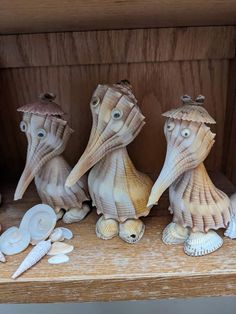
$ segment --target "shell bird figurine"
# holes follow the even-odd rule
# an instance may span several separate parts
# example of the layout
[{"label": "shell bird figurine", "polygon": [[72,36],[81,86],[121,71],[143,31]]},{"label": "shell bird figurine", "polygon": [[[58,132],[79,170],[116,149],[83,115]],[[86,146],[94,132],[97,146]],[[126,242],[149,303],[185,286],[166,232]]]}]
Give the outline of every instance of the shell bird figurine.
[{"label": "shell bird figurine", "polygon": [[183,243],[185,253],[191,256],[201,256],[213,252],[222,246],[223,240],[214,230],[221,228],[226,228],[231,219],[232,211],[231,203],[227,195],[223,192],[215,187],[208,175],[203,162],[208,155],[214,143],[214,135],[206,124],[214,124],[214,120],[203,107],[204,98],[206,97],[199,95],[194,102],[188,95],[182,96],[183,105],[178,108],[164,113],[163,116],[168,118],[164,126],[164,131],[167,142],[167,151],[165,161],[162,169],[152,189],[148,202],[148,206],[152,206],[157,203],[164,191],[169,188],[170,211],[173,215],[173,221],[167,226],[163,232],[163,242],[167,244],[174,244]]},{"label": "shell bird figurine", "polygon": [[14,200],[22,199],[24,193],[31,182],[34,178],[38,193],[43,203],[50,205],[60,218],[64,209],[66,212],[63,218],[64,222],[69,223],[78,221],[84,218],[90,210],[89,206],[83,202],[89,200],[87,188],[87,178],[84,176],[69,188],[65,186],[65,181],[71,171],[70,167],[62,155],[68,141],[73,131],[68,125],[66,121],[61,118],[64,113],[58,104],[54,103],[55,95],[50,93],[45,93],[39,97],[39,101],[19,108],[18,111],[23,112],[23,119],[20,124],[21,131],[25,133],[28,141],[26,164],[15,191]]},{"label": "shell bird figurine", "polygon": [[152,182],[150,178],[144,174],[136,170],[127,152],[126,147],[138,134],[145,123],[145,118],[142,114],[133,95],[131,86],[128,81],[124,80],[117,84],[111,85],[99,85],[94,92],[90,103],[90,107],[92,112],[93,122],[92,128],[88,144],[83,154],[74,168],[66,180],[66,186],[71,187],[91,168],[88,179],[89,190],[94,206],[96,206],[98,214],[102,214],[96,225],[96,233],[99,238],[106,239],[110,239],[118,235],[125,241],[129,243],[134,243],[141,239],[145,228],[144,224],[139,217],[148,215],[150,209],[146,206],[149,194],[152,186]]}]

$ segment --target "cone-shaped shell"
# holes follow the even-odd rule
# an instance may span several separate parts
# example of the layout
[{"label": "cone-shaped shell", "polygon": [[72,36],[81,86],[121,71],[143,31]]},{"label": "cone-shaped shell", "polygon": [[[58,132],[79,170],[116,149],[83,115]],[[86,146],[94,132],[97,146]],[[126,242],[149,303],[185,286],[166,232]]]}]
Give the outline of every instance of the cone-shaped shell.
[{"label": "cone-shaped shell", "polygon": [[39,96],[39,101],[29,104],[27,104],[17,109],[17,111],[30,113],[34,114],[47,115],[51,116],[52,115],[56,116],[60,116],[64,114],[63,110],[61,108],[58,104],[54,102],[55,97],[56,97],[54,94],[50,93],[46,93]]},{"label": "cone-shaped shell", "polygon": [[38,262],[47,254],[51,247],[51,240],[46,240],[48,241],[42,241],[37,244],[26,257],[21,264],[14,274],[12,275],[12,279],[16,279],[18,277],[27,270],[31,268],[33,266]]},{"label": "cone-shaped shell", "polygon": [[28,246],[30,242],[30,234],[28,230],[23,229],[19,229],[16,227],[11,227],[8,229],[1,235],[0,240],[0,251],[6,255],[12,255],[17,254],[25,250]]},{"label": "cone-shaped shell", "polygon": [[204,96],[199,95],[196,100],[197,101],[193,101],[189,96],[185,95],[183,97],[182,95],[183,106],[173,109],[162,114],[163,116],[174,119],[184,120],[196,122],[201,123],[205,123],[214,124],[216,123],[214,119],[210,116],[206,109],[202,107],[203,99],[204,101]]}]

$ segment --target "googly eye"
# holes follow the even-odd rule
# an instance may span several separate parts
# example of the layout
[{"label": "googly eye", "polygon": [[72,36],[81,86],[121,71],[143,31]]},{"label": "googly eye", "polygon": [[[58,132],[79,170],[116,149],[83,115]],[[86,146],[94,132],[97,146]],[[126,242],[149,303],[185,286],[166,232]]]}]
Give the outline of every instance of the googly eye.
[{"label": "googly eye", "polygon": [[100,98],[98,96],[94,96],[94,98],[93,96],[90,105],[91,103],[91,107],[96,108],[100,103]]},{"label": "googly eye", "polygon": [[111,113],[111,115],[112,119],[117,120],[119,120],[123,115],[123,114],[122,110],[114,108]]},{"label": "googly eye", "polygon": [[167,129],[168,131],[172,131],[174,129],[175,125],[176,124],[172,121],[169,121],[167,125]]},{"label": "googly eye", "polygon": [[41,139],[45,138],[47,134],[45,129],[41,129],[37,130],[37,136],[40,140]]},{"label": "googly eye", "polygon": [[21,121],[20,124],[20,128],[22,132],[26,132],[27,130],[27,125],[25,121]]},{"label": "googly eye", "polygon": [[184,129],[182,129],[181,132],[182,137],[187,138],[191,135],[191,133],[190,129],[186,128]]}]

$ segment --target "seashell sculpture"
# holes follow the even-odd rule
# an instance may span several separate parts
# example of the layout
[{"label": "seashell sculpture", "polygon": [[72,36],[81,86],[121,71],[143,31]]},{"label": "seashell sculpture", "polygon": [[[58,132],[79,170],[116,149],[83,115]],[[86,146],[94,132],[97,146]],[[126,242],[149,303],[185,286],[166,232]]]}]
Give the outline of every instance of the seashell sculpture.
[{"label": "seashell sculpture", "polygon": [[[21,131],[25,133],[28,141],[26,164],[15,191],[14,200],[22,199],[24,193],[31,182],[35,177],[35,182],[38,193],[43,203],[52,206],[60,219],[64,210],[68,212],[64,216],[64,222],[73,222],[81,220],[86,216],[90,209],[86,204],[82,202],[89,200],[87,188],[87,180],[86,175],[70,187],[65,187],[65,181],[71,170],[70,167],[63,157],[62,154],[65,149],[67,142],[73,131],[68,125],[66,121],[61,118],[64,113],[60,107],[54,101],[55,95],[48,93],[39,96],[39,101],[31,104],[28,104],[18,109],[18,111],[23,112],[23,119],[20,124]],[[72,209],[72,214],[69,213]]]},{"label": "seashell sculpture", "polygon": [[67,255],[63,254],[59,254],[59,255],[52,256],[52,257],[48,259],[48,263],[51,264],[58,264],[65,263],[69,261],[69,257]]},{"label": "seashell sculpture", "polygon": [[47,254],[51,247],[51,240],[46,240],[48,241],[42,241],[37,244],[30,252],[25,258],[16,271],[12,276],[12,279],[16,279],[18,277],[37,263]]},{"label": "seashell sculpture", "polygon": [[14,255],[19,253],[23,251],[29,246],[30,240],[30,234],[28,230],[22,229],[18,229],[18,228],[13,226],[13,227],[8,228],[0,237],[0,250],[3,254],[8,255]]},{"label": "seashell sculpture", "polygon": [[23,217],[19,228],[24,230],[28,230],[30,234],[31,244],[35,245],[39,242],[48,238],[55,226],[57,221],[57,217],[54,211],[50,206],[43,204],[39,204],[34,206],[27,211]]},{"label": "seashell sculpture", "polygon": [[192,256],[199,256],[208,254],[215,251],[223,244],[223,240],[214,230],[221,228],[226,228],[231,219],[231,204],[227,195],[215,187],[208,175],[203,163],[210,151],[214,143],[215,134],[212,133],[207,125],[215,122],[203,107],[204,96],[199,95],[194,102],[188,95],[182,97],[183,105],[176,109],[171,110],[163,114],[167,119],[164,127],[164,131],[167,142],[167,151],[165,161],[161,172],[152,189],[148,202],[148,206],[152,206],[157,203],[164,191],[169,187],[170,211],[173,215],[173,222],[166,227],[163,233],[163,242],[169,244],[183,243],[185,253]]},{"label": "seashell sculpture", "polygon": [[67,254],[73,251],[74,247],[71,245],[66,243],[60,242],[54,242],[51,247],[50,251],[46,254],[50,256],[62,254]]},{"label": "seashell sculpture", "polygon": [[88,144],[83,154],[76,165],[71,172],[66,181],[66,187],[72,187],[91,168],[88,180],[89,190],[94,206],[96,206],[98,214],[102,214],[96,225],[96,232],[98,237],[104,239],[110,239],[118,235],[125,241],[129,243],[134,243],[141,239],[144,232],[144,223],[138,218],[149,215],[150,208],[146,206],[149,194],[151,190],[152,182],[150,178],[144,174],[136,170],[126,150],[126,146],[133,141],[145,124],[143,116],[138,106],[137,101],[132,92],[132,88],[129,82],[124,80],[117,84],[111,85],[99,85],[94,92],[90,103],[90,107],[92,112],[93,123]]}]

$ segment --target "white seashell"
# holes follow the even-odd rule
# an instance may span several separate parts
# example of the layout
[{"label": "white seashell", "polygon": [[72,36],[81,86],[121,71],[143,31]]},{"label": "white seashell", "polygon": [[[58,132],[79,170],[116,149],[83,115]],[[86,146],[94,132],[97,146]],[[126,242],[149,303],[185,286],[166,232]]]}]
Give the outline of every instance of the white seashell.
[{"label": "white seashell", "polygon": [[70,240],[73,238],[73,234],[71,230],[67,228],[63,227],[61,227],[62,231],[63,231],[63,235],[65,239]]},{"label": "white seashell", "polygon": [[224,234],[226,236],[232,239],[235,239],[236,237],[236,193],[230,197],[230,200],[233,214],[232,215],[231,220]]},{"label": "white seashell", "polygon": [[69,261],[69,257],[67,255],[63,254],[59,254],[59,255],[52,256],[52,257],[48,259],[48,263],[51,264],[58,264],[65,263]]},{"label": "white seashell", "polygon": [[20,224],[20,229],[25,229],[29,231],[31,236],[31,242],[33,245],[38,243],[39,242],[48,238],[55,226],[57,221],[57,217],[53,209],[49,206],[45,204],[38,204],[28,210],[24,216]]},{"label": "white seashell", "polygon": [[30,252],[25,258],[16,271],[12,276],[12,279],[16,279],[18,277],[23,273],[34,265],[39,261],[47,254],[51,247],[51,240],[46,240],[48,241],[40,241]]},{"label": "white seashell", "polygon": [[123,240],[128,243],[135,243],[139,241],[142,237],[144,233],[145,229],[145,226],[143,222],[139,219],[130,219],[121,224],[120,222],[119,227],[119,237]]},{"label": "white seashell", "polygon": [[183,227],[178,224],[171,222],[171,223],[167,225],[167,226],[164,230],[162,236],[162,241],[166,244],[180,244],[185,242],[188,237],[189,234],[188,229]]},{"label": "white seashell", "polygon": [[6,259],[2,252],[0,250],[0,262],[5,263],[6,261]]},{"label": "white seashell", "polygon": [[71,252],[72,250],[73,252],[74,246],[70,245],[66,243],[60,242],[54,242],[52,245],[51,249],[50,250],[47,254],[47,255],[51,256],[61,254],[66,254]]},{"label": "white seashell", "polygon": [[0,251],[6,255],[12,255],[17,254],[25,250],[28,246],[30,242],[30,234],[27,230],[23,229],[19,229],[16,227],[11,227],[5,231],[0,237]]},{"label": "white seashell", "polygon": [[87,204],[83,204],[81,208],[72,208],[70,209],[64,214],[63,218],[63,222],[66,223],[71,223],[78,222],[85,218],[88,213],[89,213],[90,209],[90,208]]},{"label": "white seashell", "polygon": [[194,256],[201,256],[206,255],[215,251],[220,248],[223,244],[223,240],[215,231],[211,230],[206,233],[198,232],[192,232],[189,237],[185,242],[184,247],[184,251],[187,255]]},{"label": "white seashell", "polygon": [[49,238],[50,238],[52,242],[61,241],[65,240],[64,239],[64,237],[63,230],[61,228],[57,228],[53,230]]}]

